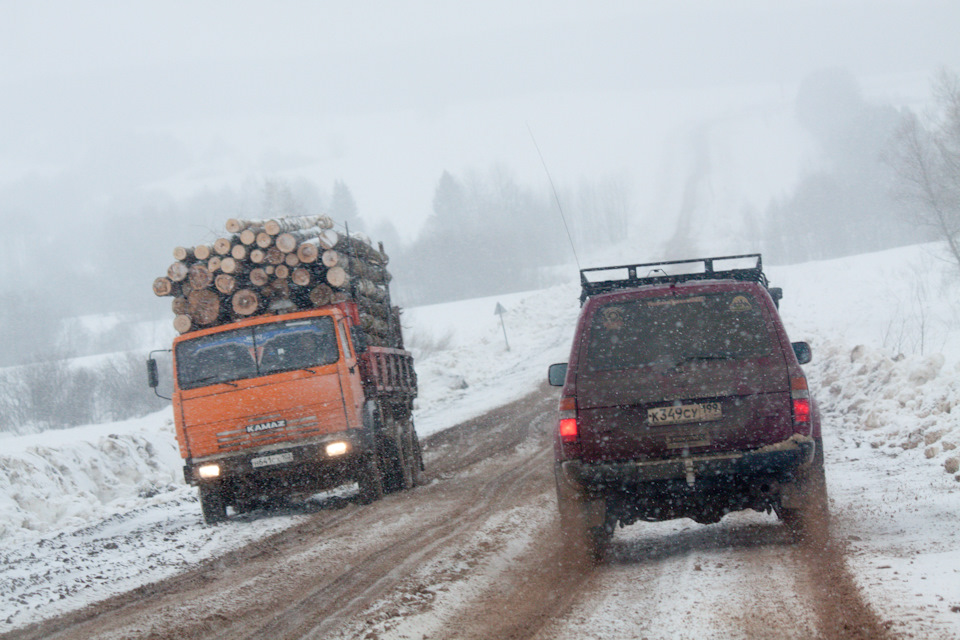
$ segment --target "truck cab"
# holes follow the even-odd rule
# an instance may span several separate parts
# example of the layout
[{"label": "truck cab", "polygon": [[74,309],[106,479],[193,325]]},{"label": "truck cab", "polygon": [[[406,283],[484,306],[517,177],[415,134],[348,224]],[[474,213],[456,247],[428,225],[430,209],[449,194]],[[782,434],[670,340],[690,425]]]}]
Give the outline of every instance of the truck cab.
[{"label": "truck cab", "polygon": [[[173,343],[173,406],[177,439],[184,462],[184,477],[188,483],[198,486],[204,518],[209,524],[226,518],[228,505],[239,513],[270,497],[316,492],[356,480],[362,502],[378,499],[384,492],[410,487],[423,467],[412,419],[412,403],[417,391],[410,354],[400,349],[366,346],[355,303],[345,302],[306,311],[258,316],[181,335]],[[397,374],[389,381],[385,368]]]}]

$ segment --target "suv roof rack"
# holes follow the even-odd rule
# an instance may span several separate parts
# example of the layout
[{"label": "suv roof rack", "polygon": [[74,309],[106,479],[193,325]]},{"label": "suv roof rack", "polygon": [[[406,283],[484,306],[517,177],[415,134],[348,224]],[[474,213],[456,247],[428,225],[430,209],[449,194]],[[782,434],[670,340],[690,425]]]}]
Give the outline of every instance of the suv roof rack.
[{"label": "suv roof rack", "polygon": [[[656,284],[671,284],[689,281],[723,279],[758,282],[769,291],[777,304],[782,296],[782,290],[778,288],[771,289],[762,268],[761,253],[682,260],[580,269],[581,285],[580,303],[581,307],[588,297],[604,293]],[[755,264],[751,267],[716,268],[714,263],[719,261],[740,260],[755,259]],[[590,281],[586,274],[607,271],[625,270],[627,277],[615,277],[602,280]],[[681,273],[668,274],[664,267],[674,267],[683,265]],[[638,275],[639,270],[647,270],[647,275]]]}]

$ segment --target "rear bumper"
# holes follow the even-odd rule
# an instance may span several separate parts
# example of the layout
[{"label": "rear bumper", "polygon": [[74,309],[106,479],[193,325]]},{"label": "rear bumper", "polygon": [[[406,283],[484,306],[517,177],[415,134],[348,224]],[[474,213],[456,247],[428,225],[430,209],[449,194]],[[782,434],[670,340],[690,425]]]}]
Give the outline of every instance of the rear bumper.
[{"label": "rear bumper", "polygon": [[571,490],[578,490],[594,496],[601,495],[610,490],[629,490],[647,483],[682,481],[692,487],[702,481],[708,483],[726,478],[766,477],[789,481],[797,469],[812,462],[815,451],[815,441],[808,436],[794,435],[790,439],[755,450],[694,455],[663,460],[643,460],[591,463],[584,463],[578,460],[562,461],[558,466],[558,482],[569,483]]},{"label": "rear bumper", "polygon": [[[345,465],[349,465],[373,447],[365,431],[351,430],[326,435],[304,441],[279,443],[251,450],[242,450],[187,460],[183,468],[185,482],[194,485],[217,482],[223,483],[242,479],[246,482],[256,482],[263,479],[289,475],[321,474],[326,470],[332,472]],[[220,474],[214,478],[201,478],[198,472],[200,468],[209,465],[218,465]],[[344,442],[348,446],[342,455],[328,455],[327,446],[336,442]]]}]

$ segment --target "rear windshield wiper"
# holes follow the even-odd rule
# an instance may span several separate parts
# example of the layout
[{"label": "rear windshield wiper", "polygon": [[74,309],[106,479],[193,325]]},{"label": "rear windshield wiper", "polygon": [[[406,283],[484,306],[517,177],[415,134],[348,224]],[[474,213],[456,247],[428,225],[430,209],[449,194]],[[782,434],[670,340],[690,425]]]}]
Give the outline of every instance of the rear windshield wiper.
[{"label": "rear windshield wiper", "polygon": [[684,357],[677,361],[675,366],[679,366],[688,362],[696,361],[719,360],[724,360],[733,358],[733,354],[725,353],[727,354],[713,354],[707,353],[705,354],[695,354]]}]

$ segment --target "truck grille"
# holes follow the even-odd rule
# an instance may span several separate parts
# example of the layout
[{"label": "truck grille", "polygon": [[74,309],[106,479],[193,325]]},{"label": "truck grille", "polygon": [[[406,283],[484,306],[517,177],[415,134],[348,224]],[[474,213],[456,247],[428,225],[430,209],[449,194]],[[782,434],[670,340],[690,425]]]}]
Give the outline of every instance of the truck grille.
[{"label": "truck grille", "polygon": [[[218,432],[216,436],[219,451],[228,451],[256,446],[280,440],[299,439],[310,436],[320,434],[319,423],[317,415],[311,415],[285,420],[279,414],[258,417],[255,422],[251,421],[249,425],[244,425],[230,430]],[[248,426],[269,424],[274,422],[283,423],[275,427],[249,432]]]}]

